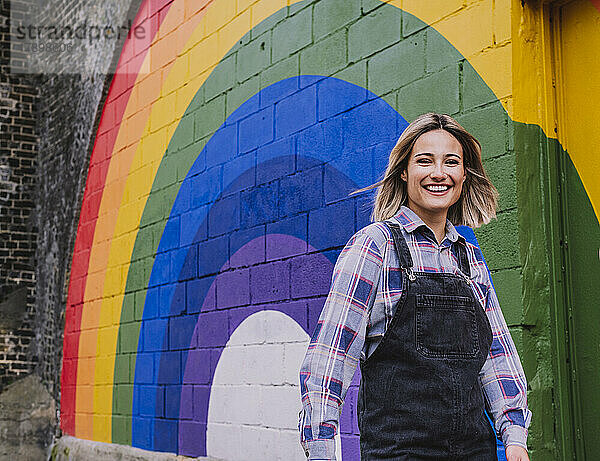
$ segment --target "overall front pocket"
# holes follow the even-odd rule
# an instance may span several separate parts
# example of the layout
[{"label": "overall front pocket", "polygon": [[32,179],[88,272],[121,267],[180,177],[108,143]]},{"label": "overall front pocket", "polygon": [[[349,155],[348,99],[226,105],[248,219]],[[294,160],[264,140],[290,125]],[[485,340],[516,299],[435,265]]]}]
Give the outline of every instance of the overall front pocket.
[{"label": "overall front pocket", "polygon": [[473,358],[479,353],[479,343],[474,300],[468,297],[437,295],[430,294],[424,295],[416,295],[415,325],[416,347],[419,352],[426,357],[453,358]]}]

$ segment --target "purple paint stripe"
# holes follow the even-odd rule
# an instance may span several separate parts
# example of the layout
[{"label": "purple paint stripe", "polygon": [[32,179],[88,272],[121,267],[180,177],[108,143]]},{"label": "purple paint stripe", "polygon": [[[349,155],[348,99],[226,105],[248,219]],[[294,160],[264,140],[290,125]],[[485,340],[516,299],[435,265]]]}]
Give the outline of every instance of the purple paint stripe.
[{"label": "purple paint stripe", "polygon": [[[320,298],[316,303],[313,296],[326,294],[333,269],[333,263],[304,240],[290,235],[276,233],[259,236],[249,241],[233,254],[222,268],[233,268],[215,276],[208,293],[212,294],[203,301],[187,356],[182,384],[186,391],[181,393],[180,404],[179,434],[180,454],[206,453],[206,434],[210,388],[220,356],[233,331],[250,315],[263,310],[275,310],[290,316],[310,335],[310,318],[318,317],[323,304]],[[264,262],[267,245],[270,249],[268,262]],[[237,264],[228,264],[235,260]],[[342,421],[344,429],[347,423]],[[283,259],[270,260],[276,257]]]}]

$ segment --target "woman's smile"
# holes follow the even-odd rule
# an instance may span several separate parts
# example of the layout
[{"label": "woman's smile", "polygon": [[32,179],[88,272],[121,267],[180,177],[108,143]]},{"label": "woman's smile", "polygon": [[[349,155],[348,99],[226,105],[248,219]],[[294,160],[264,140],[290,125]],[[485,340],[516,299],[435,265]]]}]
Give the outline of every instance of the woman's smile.
[{"label": "woman's smile", "polygon": [[449,191],[452,186],[450,185],[438,185],[433,184],[424,186],[426,190],[434,195],[443,195],[447,192]]}]

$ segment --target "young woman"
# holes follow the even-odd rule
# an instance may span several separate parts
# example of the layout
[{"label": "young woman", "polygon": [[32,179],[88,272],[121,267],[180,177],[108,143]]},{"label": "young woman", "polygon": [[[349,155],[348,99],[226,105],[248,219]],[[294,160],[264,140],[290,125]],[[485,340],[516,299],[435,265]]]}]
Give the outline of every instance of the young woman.
[{"label": "young woman", "polygon": [[406,128],[392,151],[383,180],[365,189],[378,188],[372,217],[374,222],[355,234],[342,251],[335,266],[331,288],[300,371],[303,410],[300,417],[301,442],[310,460],[335,460],[334,441],[343,400],[359,362],[362,376],[357,408],[362,460],[496,460],[495,435],[484,414],[486,406],[494,421],[495,431],[503,440],[508,461],[528,460],[526,438],[531,415],[526,402],[526,381],[515,347],[509,333],[481,252],[458,233],[453,225],[480,226],[495,217],[497,193],[483,169],[480,143],[448,115],[430,113],[420,116]]}]

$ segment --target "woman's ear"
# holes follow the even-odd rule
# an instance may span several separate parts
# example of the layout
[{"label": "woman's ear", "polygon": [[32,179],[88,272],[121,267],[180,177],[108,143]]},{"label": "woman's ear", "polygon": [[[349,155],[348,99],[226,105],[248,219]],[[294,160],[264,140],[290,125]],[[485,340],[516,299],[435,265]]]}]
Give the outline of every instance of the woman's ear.
[{"label": "woman's ear", "polygon": [[407,180],[406,169],[402,170],[402,171],[400,175],[401,179],[405,182],[407,182]]}]

